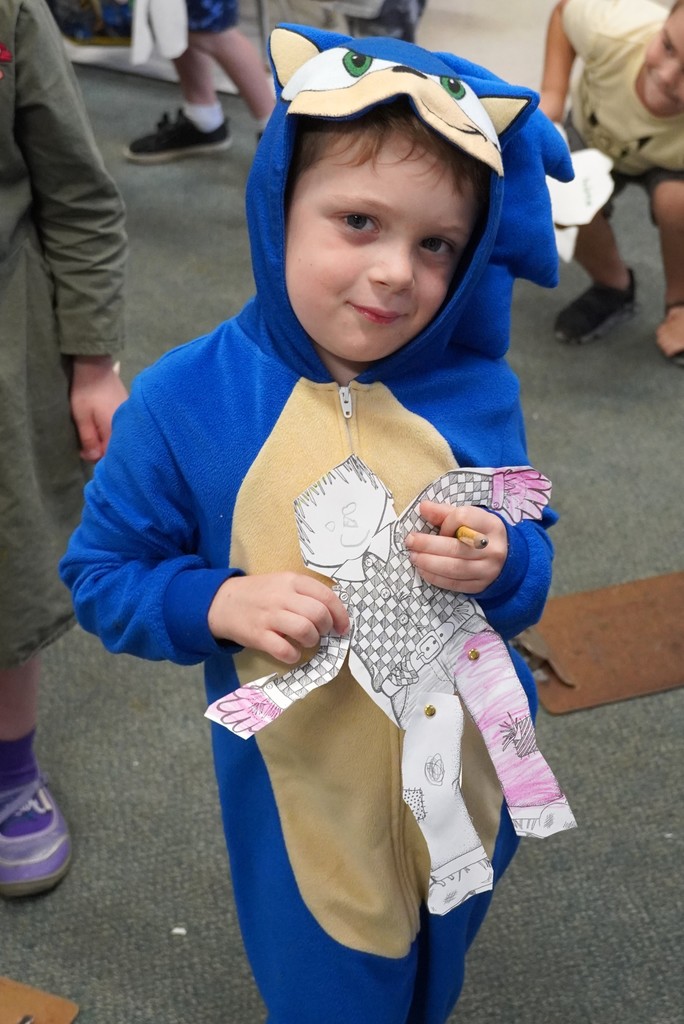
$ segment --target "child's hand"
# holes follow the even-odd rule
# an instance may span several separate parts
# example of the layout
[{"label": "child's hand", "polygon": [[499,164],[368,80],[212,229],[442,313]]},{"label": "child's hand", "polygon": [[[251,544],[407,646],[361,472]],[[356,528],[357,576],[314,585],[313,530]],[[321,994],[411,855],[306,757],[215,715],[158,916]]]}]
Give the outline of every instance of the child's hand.
[{"label": "child's hand", "polygon": [[214,637],[266,653],[286,664],[297,663],[303,648],[316,646],[322,636],[333,631],[341,635],[348,631],[350,624],[346,608],[338,596],[323,583],[303,574],[288,572],[230,578],[224,582],[217,592],[208,612],[208,625]]},{"label": "child's hand", "polygon": [[[508,547],[506,529],[499,517],[481,508],[473,507],[457,507],[446,504],[424,501],[419,506],[421,517],[439,529],[439,534],[413,532],[407,536],[405,542],[412,562],[425,581],[436,586],[466,594],[477,594],[491,584],[499,575],[506,560]],[[456,531],[463,524],[487,537],[488,545],[480,549],[470,547],[455,537]]]},{"label": "child's hand", "polygon": [[127,397],[127,391],[121,380],[110,356],[74,356],[73,363],[70,402],[71,413],[78,432],[81,449],[81,459],[94,463],[104,455],[111,435],[112,417],[117,408]]}]

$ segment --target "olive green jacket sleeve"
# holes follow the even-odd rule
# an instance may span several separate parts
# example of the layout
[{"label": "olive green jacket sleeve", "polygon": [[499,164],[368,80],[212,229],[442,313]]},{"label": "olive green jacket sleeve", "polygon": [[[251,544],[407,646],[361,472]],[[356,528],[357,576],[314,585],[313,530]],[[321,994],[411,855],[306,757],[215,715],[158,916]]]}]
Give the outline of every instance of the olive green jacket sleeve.
[{"label": "olive green jacket sleeve", "polygon": [[37,262],[25,258],[27,246],[41,258],[53,286],[53,309],[45,312],[56,317],[58,346],[64,355],[116,354],[123,345],[123,291],[126,250],[123,202],[97,148],[76,78],[64,50],[64,45],[45,0],[0,0],[0,193],[0,314],[17,303],[7,302],[10,292],[32,294],[32,281],[21,279]]}]

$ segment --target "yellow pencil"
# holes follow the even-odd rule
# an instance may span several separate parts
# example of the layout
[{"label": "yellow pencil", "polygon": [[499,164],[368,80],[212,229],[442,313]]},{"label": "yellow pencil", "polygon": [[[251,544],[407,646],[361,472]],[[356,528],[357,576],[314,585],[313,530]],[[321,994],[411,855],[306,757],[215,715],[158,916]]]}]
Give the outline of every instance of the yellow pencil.
[{"label": "yellow pencil", "polygon": [[455,535],[457,539],[461,541],[469,547],[482,549],[488,545],[488,538],[484,535],[466,526],[462,525],[457,530]]}]

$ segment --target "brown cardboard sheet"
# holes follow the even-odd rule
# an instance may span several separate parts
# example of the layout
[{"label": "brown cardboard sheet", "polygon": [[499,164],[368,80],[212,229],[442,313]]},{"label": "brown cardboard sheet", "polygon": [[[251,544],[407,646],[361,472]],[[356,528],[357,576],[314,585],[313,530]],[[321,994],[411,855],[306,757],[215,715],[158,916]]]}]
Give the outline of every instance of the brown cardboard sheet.
[{"label": "brown cardboard sheet", "polygon": [[72,1024],[79,1012],[79,1007],[71,1001],[12,980],[5,977],[0,977],[0,1024],[17,1024],[25,1018],[33,1021],[33,1024]]},{"label": "brown cardboard sheet", "polygon": [[516,640],[534,671],[540,701],[549,713],[560,714],[660,692],[684,685],[684,573],[675,573],[550,599],[540,623],[520,635]]}]

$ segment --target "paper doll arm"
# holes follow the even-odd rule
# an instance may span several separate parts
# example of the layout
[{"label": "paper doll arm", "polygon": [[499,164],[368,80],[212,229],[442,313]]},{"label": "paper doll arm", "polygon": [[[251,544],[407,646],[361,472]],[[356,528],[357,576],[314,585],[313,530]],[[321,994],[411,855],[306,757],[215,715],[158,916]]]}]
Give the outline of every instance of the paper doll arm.
[{"label": "paper doll arm", "polygon": [[508,556],[499,577],[489,586],[478,594],[478,600],[494,629],[508,639],[540,618],[549,588],[552,550],[545,526],[555,518],[548,508],[551,485],[547,478],[528,465],[498,468],[458,469],[445,474],[428,486],[402,515],[395,526],[395,542],[398,547],[411,530],[426,532],[433,530],[419,515],[420,501],[427,500],[456,505],[480,505],[498,513],[504,521],[508,536]]},{"label": "paper doll arm", "polygon": [[434,529],[424,522],[419,513],[420,503],[425,500],[457,506],[472,505],[483,506],[499,513],[510,523],[520,522],[524,518],[539,519],[549,500],[551,485],[549,480],[530,466],[493,469],[461,469],[448,472],[429,485],[400,517],[396,526],[397,538],[401,539],[414,530],[425,532]]},{"label": "paper doll arm", "polygon": [[245,739],[267,726],[296,701],[305,697],[313,690],[331,681],[338,675],[348,652],[352,636],[351,631],[343,636],[329,634],[322,637],[319,649],[309,661],[280,676],[276,674],[256,680],[236,690],[210,705],[204,715]]},{"label": "paper doll arm", "polygon": [[492,477],[492,497],[487,507],[498,512],[511,523],[515,524],[525,519],[540,519],[544,509],[548,504],[551,491],[551,482],[543,475],[531,467],[511,467],[495,470]]}]

